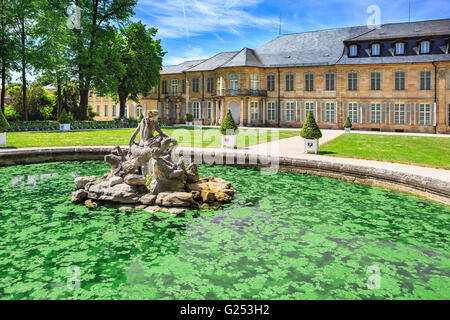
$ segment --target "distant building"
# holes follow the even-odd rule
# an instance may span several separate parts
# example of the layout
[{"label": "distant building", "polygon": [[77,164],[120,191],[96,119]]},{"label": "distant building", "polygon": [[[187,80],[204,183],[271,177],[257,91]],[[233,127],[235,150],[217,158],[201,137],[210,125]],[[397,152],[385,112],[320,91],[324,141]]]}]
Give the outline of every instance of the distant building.
[{"label": "distant building", "polygon": [[219,124],[229,108],[238,124],[242,126],[268,126],[301,127],[308,112],[312,111],[321,128],[340,128],[348,115],[356,129],[372,130],[450,133],[450,19],[405,23],[384,24],[378,29],[370,30],[365,26],[343,28],[282,35],[255,50],[247,48],[233,52],[223,52],[205,60],[187,61],[175,66],[167,66],[162,69],[160,83],[156,91],[150,95],[150,101],[157,102],[160,117],[169,122],[182,123],[186,112],[192,113],[196,119],[206,124]]}]

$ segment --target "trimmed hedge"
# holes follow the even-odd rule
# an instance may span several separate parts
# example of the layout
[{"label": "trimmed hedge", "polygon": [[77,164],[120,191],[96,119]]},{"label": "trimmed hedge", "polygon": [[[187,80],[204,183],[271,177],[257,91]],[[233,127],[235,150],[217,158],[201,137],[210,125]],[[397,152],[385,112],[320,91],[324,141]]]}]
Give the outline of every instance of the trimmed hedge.
[{"label": "trimmed hedge", "polygon": [[[103,129],[131,128],[137,127],[138,121],[134,119],[128,119],[124,122],[115,120],[111,121],[75,121],[69,122],[72,130]],[[56,121],[17,121],[10,123],[10,132],[17,132],[40,131],[59,131],[59,123]]]},{"label": "trimmed hedge", "polygon": [[238,127],[235,122],[232,116],[230,109],[229,108],[224,119],[221,124],[221,125],[219,129],[222,135],[226,135],[228,130],[228,132],[229,134],[232,129],[234,133],[232,133],[232,135],[236,135],[238,132]]},{"label": "trimmed hedge", "polygon": [[347,117],[343,125],[344,128],[351,128],[352,126],[352,124],[349,118],[350,117]]},{"label": "trimmed hedge", "polygon": [[186,113],[184,117],[184,120],[187,122],[192,122],[194,120],[194,116],[190,113]]},{"label": "trimmed hedge", "polygon": [[322,137],[322,134],[319,127],[316,122],[313,114],[312,111],[309,111],[305,122],[300,132],[301,137],[305,139],[318,139]]}]

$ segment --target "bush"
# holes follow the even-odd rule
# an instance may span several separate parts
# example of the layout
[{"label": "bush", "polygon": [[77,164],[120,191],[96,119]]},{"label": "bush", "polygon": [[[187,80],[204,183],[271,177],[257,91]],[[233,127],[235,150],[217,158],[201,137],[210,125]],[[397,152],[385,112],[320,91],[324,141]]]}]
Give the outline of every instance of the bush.
[{"label": "bush", "polygon": [[0,133],[2,133],[8,131],[10,128],[10,126],[8,122],[3,114],[3,113],[0,108]]},{"label": "bush", "polygon": [[8,121],[16,121],[20,119],[20,115],[15,109],[13,106],[5,106],[5,110],[4,115]]},{"label": "bush", "polygon": [[300,132],[301,137],[305,139],[318,139],[322,137],[322,134],[314,118],[312,111],[309,111],[308,115],[304,124]]},{"label": "bush", "polygon": [[221,124],[220,128],[219,129],[222,135],[226,135],[231,133],[231,135],[236,135],[238,132],[238,128],[232,116],[230,109],[228,109],[227,113],[224,119]]},{"label": "bush", "polygon": [[352,126],[352,124],[349,118],[350,117],[347,117],[343,125],[344,128],[351,128]]},{"label": "bush", "polygon": [[194,116],[190,113],[186,113],[184,117],[184,120],[187,122],[192,122],[194,120]]},{"label": "bush", "polygon": [[66,124],[70,122],[69,116],[68,115],[65,109],[62,109],[60,116],[58,120],[59,123]]}]

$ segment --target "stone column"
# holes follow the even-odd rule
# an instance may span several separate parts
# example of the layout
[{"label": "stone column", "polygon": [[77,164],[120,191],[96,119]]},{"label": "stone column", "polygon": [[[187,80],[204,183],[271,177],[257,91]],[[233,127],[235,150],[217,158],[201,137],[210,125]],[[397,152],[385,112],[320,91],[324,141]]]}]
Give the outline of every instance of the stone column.
[{"label": "stone column", "polygon": [[251,124],[251,99],[248,99],[247,106],[247,126],[250,126]]},{"label": "stone column", "polygon": [[266,99],[262,99],[263,109],[262,107],[263,111],[263,115],[262,120],[263,118],[263,124],[266,125],[266,119],[267,121],[266,116],[267,112],[266,111],[266,106],[267,102]]},{"label": "stone column", "polygon": [[167,103],[166,106],[166,119],[169,120],[170,118],[170,103]]},{"label": "stone column", "polygon": [[181,102],[177,102],[176,105],[176,123],[182,123],[181,114],[181,109],[182,107]]},{"label": "stone column", "polygon": [[239,123],[242,126],[246,125],[245,118],[245,114],[246,108],[244,98],[241,98],[240,114]]}]

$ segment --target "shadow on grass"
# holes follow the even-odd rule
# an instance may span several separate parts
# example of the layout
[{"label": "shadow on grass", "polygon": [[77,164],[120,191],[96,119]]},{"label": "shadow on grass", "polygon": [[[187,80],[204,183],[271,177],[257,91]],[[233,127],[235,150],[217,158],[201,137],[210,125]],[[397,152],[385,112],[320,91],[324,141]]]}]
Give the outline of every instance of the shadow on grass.
[{"label": "shadow on grass", "polygon": [[328,151],[321,151],[319,150],[318,154],[326,155],[333,154],[338,154],[336,152]]}]

